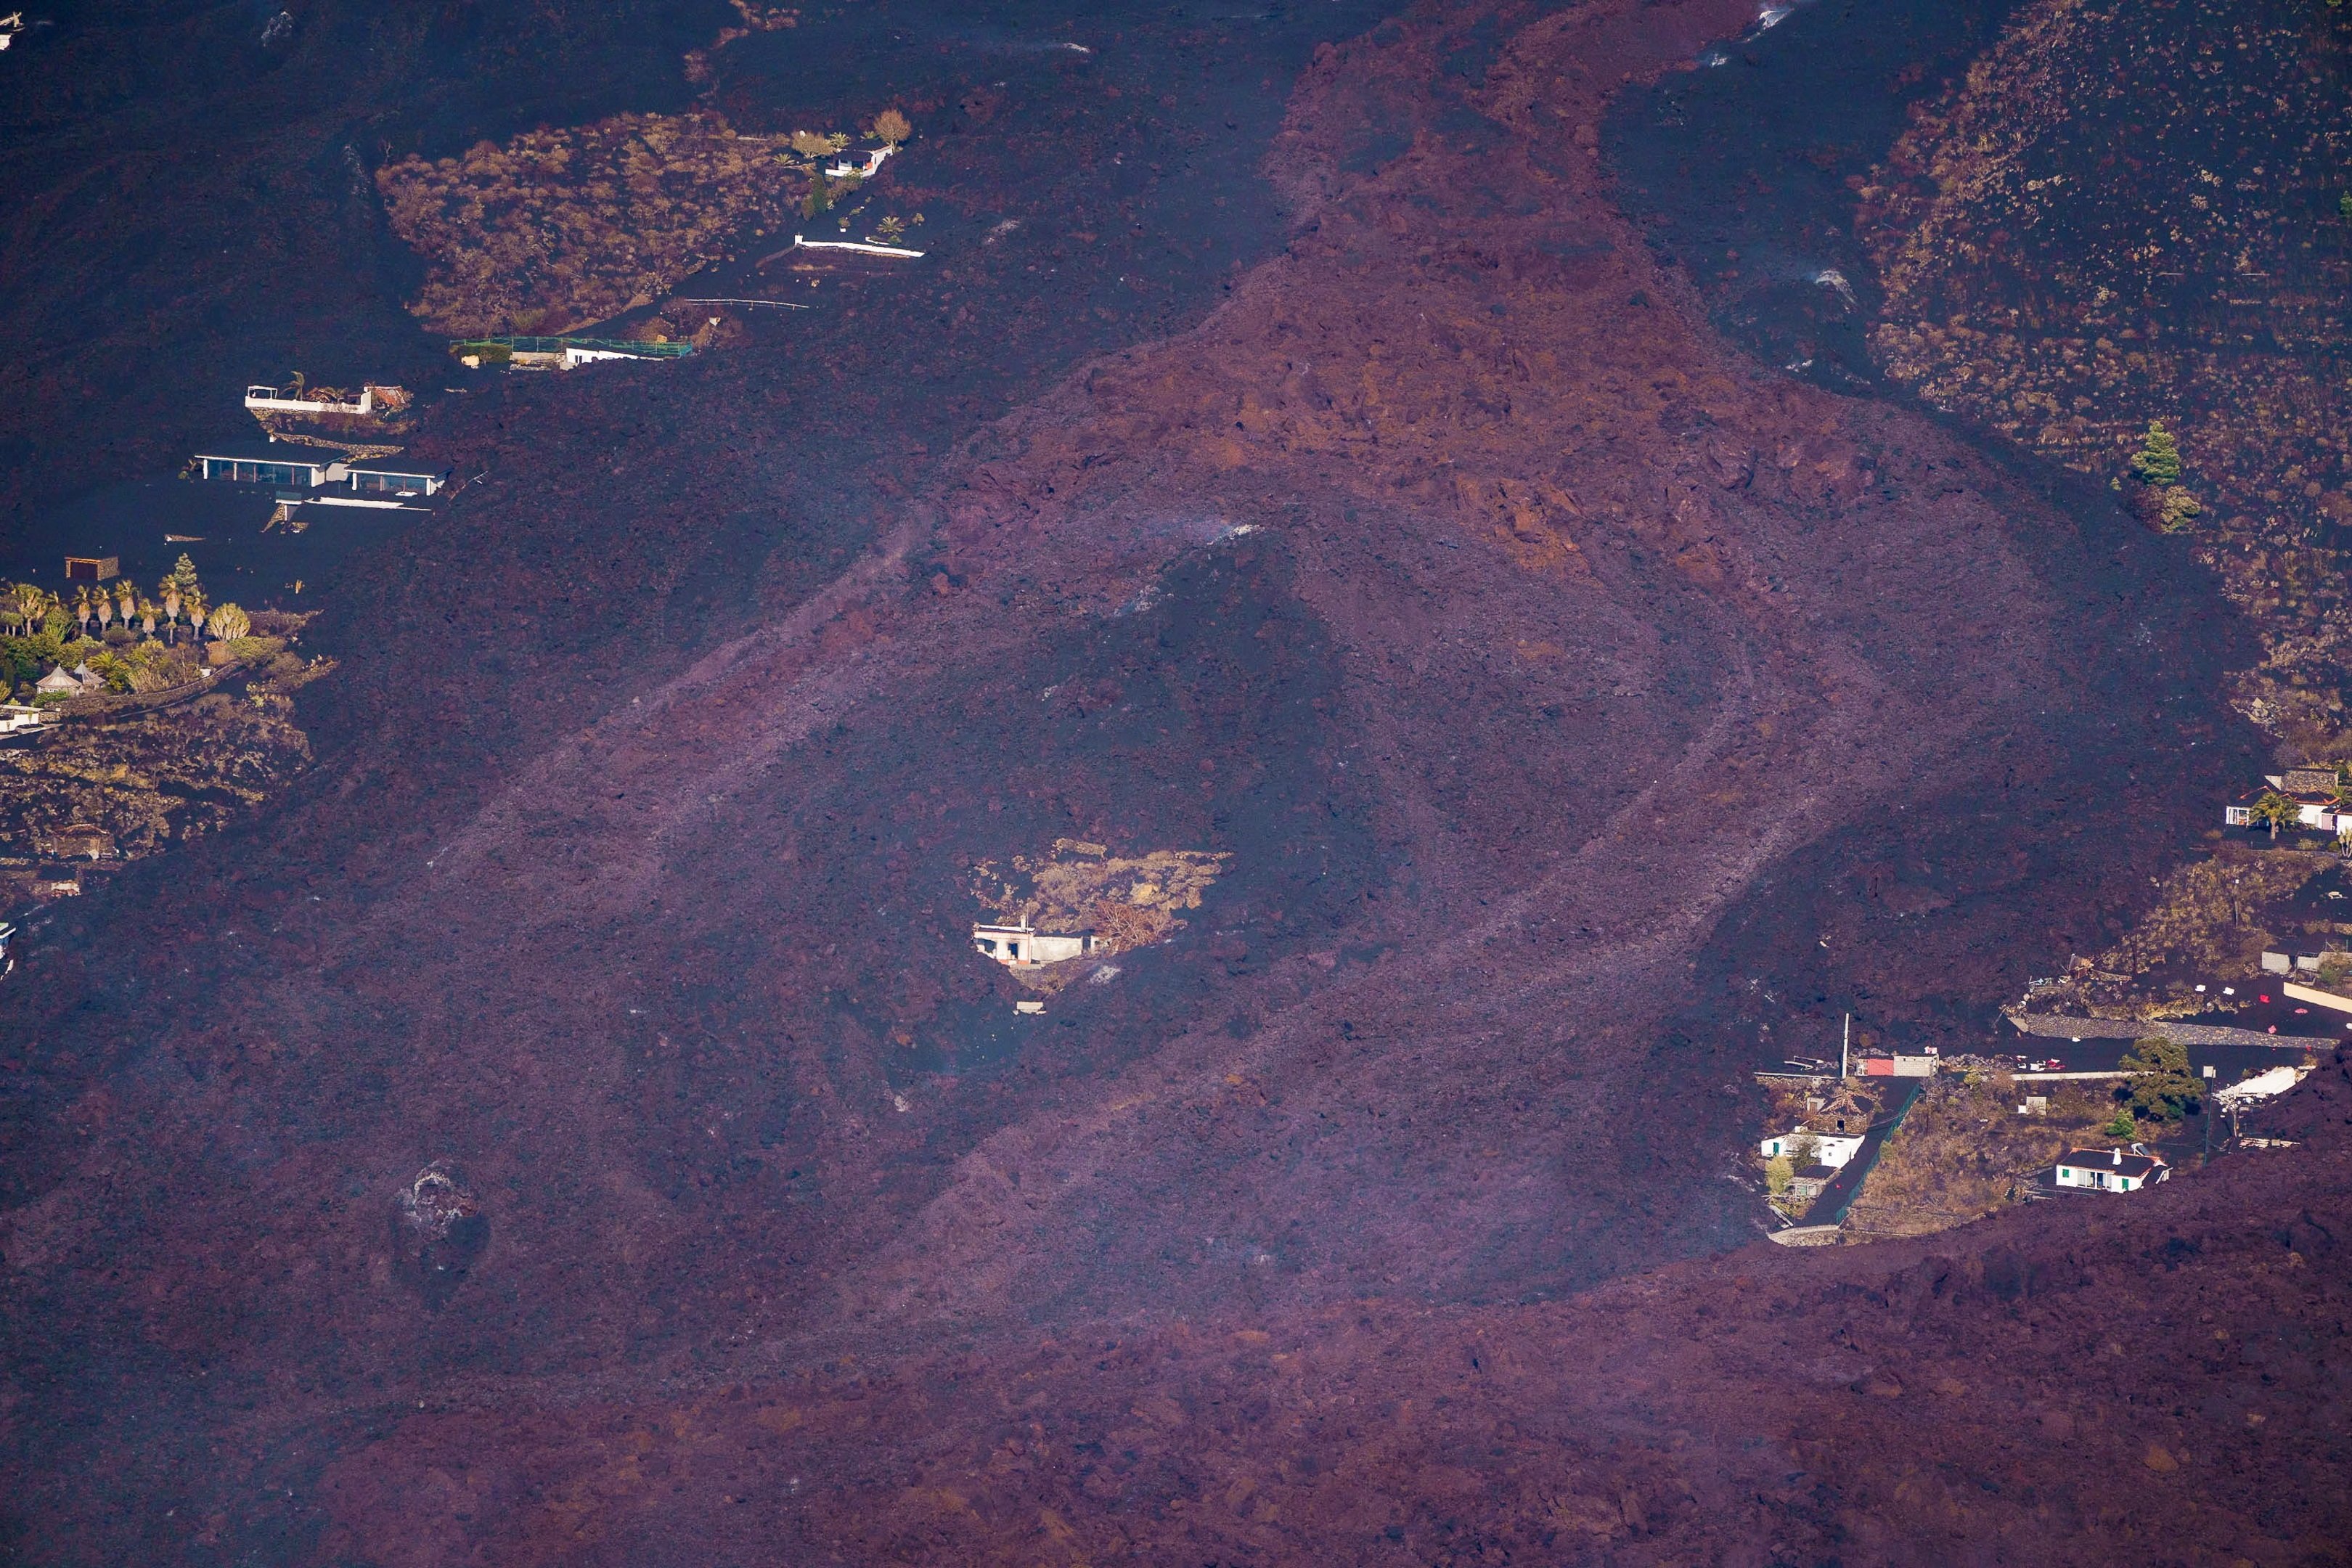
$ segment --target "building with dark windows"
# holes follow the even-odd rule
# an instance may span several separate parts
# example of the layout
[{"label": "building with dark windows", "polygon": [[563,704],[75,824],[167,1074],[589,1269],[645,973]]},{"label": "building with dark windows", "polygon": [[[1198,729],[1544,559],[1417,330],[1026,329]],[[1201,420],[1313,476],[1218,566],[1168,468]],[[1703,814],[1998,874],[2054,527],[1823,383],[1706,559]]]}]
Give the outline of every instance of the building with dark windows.
[{"label": "building with dark windows", "polygon": [[401,498],[433,496],[447,483],[450,474],[448,469],[431,470],[414,463],[403,464],[395,459],[377,459],[366,461],[349,461],[342,466],[350,489],[355,493]]},{"label": "building with dark windows", "polygon": [[215,447],[201,451],[194,457],[204,479],[315,488],[326,482],[330,468],[336,465],[337,453],[289,443],[260,443]]}]

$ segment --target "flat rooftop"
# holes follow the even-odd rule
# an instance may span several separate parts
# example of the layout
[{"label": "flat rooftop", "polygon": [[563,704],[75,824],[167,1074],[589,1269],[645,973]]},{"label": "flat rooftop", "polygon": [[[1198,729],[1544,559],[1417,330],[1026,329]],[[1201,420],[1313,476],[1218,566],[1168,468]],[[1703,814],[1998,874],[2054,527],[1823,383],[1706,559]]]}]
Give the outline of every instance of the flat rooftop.
[{"label": "flat rooftop", "polygon": [[322,468],[343,460],[340,453],[326,448],[293,444],[243,442],[208,445],[196,449],[194,455],[196,458],[226,461],[277,463]]}]

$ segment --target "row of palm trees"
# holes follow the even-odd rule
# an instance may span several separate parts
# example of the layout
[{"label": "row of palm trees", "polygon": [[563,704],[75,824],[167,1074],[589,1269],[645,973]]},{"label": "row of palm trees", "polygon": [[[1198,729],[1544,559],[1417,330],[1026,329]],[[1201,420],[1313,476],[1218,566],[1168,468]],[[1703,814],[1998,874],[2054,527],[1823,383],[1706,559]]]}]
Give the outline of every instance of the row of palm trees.
[{"label": "row of palm trees", "polygon": [[154,637],[159,621],[173,642],[183,620],[199,641],[207,633],[215,639],[233,639],[249,633],[249,617],[235,604],[209,605],[191,568],[163,578],[151,599],[127,577],[110,584],[80,584],[69,601],[31,584],[16,584],[0,595],[0,624],[12,625],[26,637],[61,608],[67,612],[79,632],[86,636],[94,621],[100,636],[118,619],[127,630],[135,626]]}]

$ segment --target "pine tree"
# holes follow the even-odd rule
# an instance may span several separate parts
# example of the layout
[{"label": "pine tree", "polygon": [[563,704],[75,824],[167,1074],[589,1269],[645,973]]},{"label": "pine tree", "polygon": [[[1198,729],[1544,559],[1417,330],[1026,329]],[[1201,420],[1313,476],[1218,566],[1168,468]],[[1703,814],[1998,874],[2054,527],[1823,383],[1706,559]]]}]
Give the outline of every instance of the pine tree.
[{"label": "pine tree", "polygon": [[2183,466],[2175,437],[2159,421],[2151,420],[2142,444],[2141,450],[2132,458],[2130,466],[2135,475],[2142,483],[2161,489],[2176,485],[2181,477]]}]

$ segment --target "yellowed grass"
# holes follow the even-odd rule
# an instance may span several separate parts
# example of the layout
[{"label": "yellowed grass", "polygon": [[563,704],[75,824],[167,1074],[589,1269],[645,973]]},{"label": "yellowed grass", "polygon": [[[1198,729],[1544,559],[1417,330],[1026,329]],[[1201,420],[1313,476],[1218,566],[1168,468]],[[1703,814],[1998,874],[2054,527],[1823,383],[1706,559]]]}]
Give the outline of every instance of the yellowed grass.
[{"label": "yellowed grass", "polygon": [[[1182,913],[1199,908],[1230,855],[1190,850],[1157,850],[1133,857],[1115,857],[1095,846],[1077,846],[1066,839],[1043,857],[1015,856],[1008,868],[988,861],[973,868],[971,889],[975,902],[993,919],[1008,923],[1026,922],[1043,932],[1065,934],[1093,932],[1100,956],[1108,956],[1165,940],[1186,924]],[[1022,973],[1043,989],[1055,989],[1054,971],[1064,965]]]},{"label": "yellowed grass", "polygon": [[[1953,1075],[1932,1079],[1886,1145],[1845,1221],[1848,1231],[1874,1236],[1919,1235],[1945,1229],[1995,1212],[2011,1202],[2011,1191],[2036,1169],[2051,1164],[2069,1146],[2106,1143],[2098,1129],[2114,1115],[2113,1106],[2096,1091],[2101,1086],[2019,1086],[2005,1075],[1990,1075],[1970,1084]],[[2016,1111],[2025,1094],[2056,1087],[2048,1116],[2021,1116]]]}]

